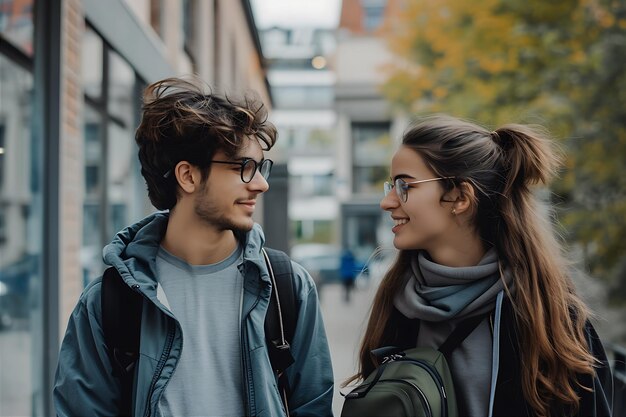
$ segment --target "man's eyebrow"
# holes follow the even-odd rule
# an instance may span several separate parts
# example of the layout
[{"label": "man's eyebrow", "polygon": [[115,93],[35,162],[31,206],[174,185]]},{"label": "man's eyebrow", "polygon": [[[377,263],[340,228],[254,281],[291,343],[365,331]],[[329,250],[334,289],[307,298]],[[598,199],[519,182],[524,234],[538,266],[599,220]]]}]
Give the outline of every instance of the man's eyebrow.
[{"label": "man's eyebrow", "polygon": [[263,157],[259,160],[256,160],[255,158],[248,156],[237,156],[233,158],[234,160],[239,162],[243,162],[247,160],[253,160],[258,163],[262,163],[265,159],[265,157]]}]

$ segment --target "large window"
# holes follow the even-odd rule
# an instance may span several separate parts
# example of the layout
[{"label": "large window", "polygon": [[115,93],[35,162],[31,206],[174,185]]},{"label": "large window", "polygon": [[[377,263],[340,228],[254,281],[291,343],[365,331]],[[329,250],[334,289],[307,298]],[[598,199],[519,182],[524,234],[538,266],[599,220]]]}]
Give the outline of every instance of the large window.
[{"label": "large window", "polygon": [[335,145],[337,134],[334,128],[315,128],[307,126],[279,126],[279,135],[280,139],[277,143],[278,148],[288,149],[294,151],[304,151],[307,153],[331,153]]},{"label": "large window", "polygon": [[331,196],[334,194],[334,177],[332,172],[324,174],[294,175],[290,175],[289,179],[290,183],[290,191],[291,197],[296,198],[312,197]]},{"label": "large window", "polygon": [[365,260],[369,258],[378,245],[376,233],[378,224],[381,216],[377,213],[370,215],[364,214],[352,215],[346,216],[344,220],[346,223],[345,227],[346,233],[345,240],[346,246],[352,248],[357,259]]},{"label": "large window", "polygon": [[354,122],[352,126],[353,162],[353,190],[355,193],[368,194],[381,194],[384,181],[386,181],[389,175],[389,168],[392,150],[390,136],[390,122]]},{"label": "large window", "polygon": [[[376,205],[353,203],[343,203],[341,210],[342,225],[342,245],[350,248],[353,252],[356,258],[364,262],[368,260],[378,246],[379,239],[378,239],[381,221],[381,209]],[[387,230],[391,230],[390,226]]]},{"label": "large window", "polygon": [[34,34],[33,17],[33,6],[34,0],[0,0],[0,35],[25,54],[29,56],[33,56],[33,38]]},{"label": "large window", "polygon": [[100,275],[104,267],[101,261],[101,248],[112,239],[115,233],[140,217],[143,213],[143,192],[139,189],[141,185],[134,134],[137,121],[138,100],[137,95],[137,78],[133,69],[122,57],[106,44],[96,32],[88,27],[83,40],[83,50],[89,51],[83,62],[85,105],[84,120],[84,193],[83,240],[81,251],[81,259],[85,283]]},{"label": "large window", "polygon": [[277,108],[328,108],[332,107],[334,98],[333,86],[273,86],[272,92],[274,103]]},{"label": "large window", "polygon": [[[39,293],[41,280],[39,268],[41,247],[41,198],[37,168],[34,163],[37,150],[31,143],[31,131],[33,80],[31,72],[4,55],[0,55],[0,255],[0,415],[22,416],[31,415],[35,392],[40,391],[38,379],[33,378],[38,370],[33,365],[34,353],[40,339],[38,322],[33,318],[40,317]],[[1,2],[0,6],[4,7],[12,2]]]},{"label": "large window", "polygon": [[363,25],[366,31],[370,32],[375,30],[379,28],[383,21],[385,10],[387,4],[387,0],[361,0],[364,15],[363,18]]},{"label": "large window", "polygon": [[336,222],[331,220],[292,220],[291,225],[292,234],[294,237],[294,244],[307,243],[331,243],[333,238],[333,231]]},{"label": "large window", "polygon": [[84,117],[84,185],[83,216],[83,232],[81,254],[81,261],[85,283],[102,273],[102,265],[99,259],[104,238],[102,233],[103,223],[102,203],[104,192],[103,164],[101,159],[103,144],[103,124],[100,114],[90,106],[85,106]]}]

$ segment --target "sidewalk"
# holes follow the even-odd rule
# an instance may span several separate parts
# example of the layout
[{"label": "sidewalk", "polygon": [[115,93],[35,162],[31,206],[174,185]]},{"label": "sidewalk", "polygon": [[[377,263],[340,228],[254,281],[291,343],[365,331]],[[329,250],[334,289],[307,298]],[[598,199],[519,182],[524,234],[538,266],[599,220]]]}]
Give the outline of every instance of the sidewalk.
[{"label": "sidewalk", "polygon": [[324,286],[321,290],[321,306],[330,347],[335,379],[335,390],[333,402],[334,415],[339,417],[344,398],[339,394],[339,390],[345,393],[350,390],[346,388],[341,389],[341,385],[345,379],[353,375],[357,368],[357,359],[360,341],[366,325],[370,308],[378,283],[373,280],[367,288],[357,288],[353,291],[350,304],[346,304],[343,298],[344,294],[342,285],[332,284]]}]

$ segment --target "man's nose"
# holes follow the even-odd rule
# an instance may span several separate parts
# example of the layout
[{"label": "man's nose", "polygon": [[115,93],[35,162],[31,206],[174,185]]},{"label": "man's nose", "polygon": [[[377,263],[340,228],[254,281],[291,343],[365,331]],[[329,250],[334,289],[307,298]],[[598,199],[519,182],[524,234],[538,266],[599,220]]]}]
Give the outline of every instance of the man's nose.
[{"label": "man's nose", "polygon": [[256,191],[260,192],[264,192],[268,190],[269,188],[269,184],[266,178],[257,170],[254,175],[252,179],[248,184],[249,187]]}]

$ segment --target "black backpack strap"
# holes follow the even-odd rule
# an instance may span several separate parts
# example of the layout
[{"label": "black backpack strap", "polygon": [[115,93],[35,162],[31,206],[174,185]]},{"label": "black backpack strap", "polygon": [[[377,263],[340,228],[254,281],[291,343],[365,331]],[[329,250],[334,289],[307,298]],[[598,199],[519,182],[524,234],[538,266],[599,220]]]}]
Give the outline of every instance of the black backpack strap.
[{"label": "black backpack strap", "polygon": [[483,315],[477,315],[479,316],[474,316],[459,322],[452,332],[439,348],[438,350],[448,359],[450,358],[450,354],[469,336],[483,320],[487,316]]},{"label": "black backpack strap", "polygon": [[112,365],[112,375],[120,380],[121,394],[119,409],[121,416],[132,416],[132,392],[135,366],[138,358],[139,351],[142,302],[142,296],[129,287],[114,267],[110,267],[103,274],[101,291],[102,323],[105,343],[108,349],[109,358]]},{"label": "black backpack strap", "polygon": [[264,325],[266,337],[268,353],[272,366],[278,376],[278,387],[283,396],[283,401],[288,414],[288,406],[287,399],[290,394],[288,381],[284,371],[294,362],[290,345],[293,340],[297,319],[296,296],[293,281],[293,271],[290,258],[283,252],[276,250],[263,248],[265,258],[272,281],[272,293]]}]

